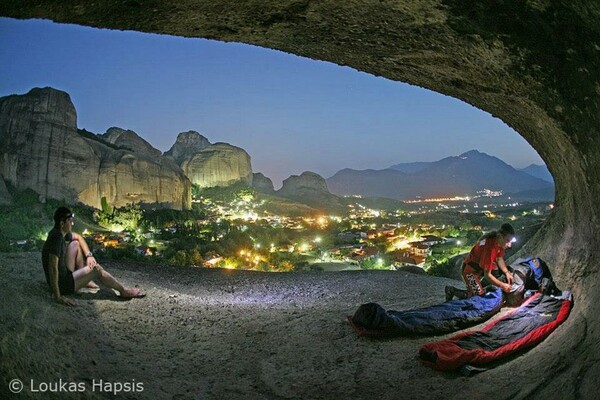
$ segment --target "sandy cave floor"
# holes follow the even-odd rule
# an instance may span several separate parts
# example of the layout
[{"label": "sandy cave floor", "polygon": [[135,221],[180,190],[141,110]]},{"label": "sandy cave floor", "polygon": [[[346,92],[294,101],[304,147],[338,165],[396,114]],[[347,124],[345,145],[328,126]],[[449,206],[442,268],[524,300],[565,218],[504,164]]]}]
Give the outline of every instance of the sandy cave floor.
[{"label": "sandy cave floor", "polygon": [[[547,351],[543,342],[537,348],[474,378],[434,371],[421,365],[417,356],[418,346],[438,338],[424,337],[375,340],[358,337],[346,322],[346,315],[352,314],[360,304],[373,301],[392,309],[408,309],[442,303],[444,286],[457,281],[395,271],[365,271],[290,273],[267,273],[151,265],[105,261],[105,268],[124,283],[142,288],[147,294],[146,298],[123,301],[107,288],[98,293],[74,295],[78,307],[70,308],[53,303],[44,279],[39,253],[0,254],[0,368],[2,372],[0,398],[69,398],[65,394],[31,393],[42,382],[83,382],[87,390],[83,398],[114,398],[106,391],[92,390],[93,384],[111,384],[105,390],[113,390],[116,383],[143,384],[143,391],[122,392],[115,398],[191,399],[427,399],[514,398],[526,397],[528,392],[506,378],[518,363],[536,351]],[[8,382],[16,378],[22,380],[26,387],[18,396],[6,391]]]}]

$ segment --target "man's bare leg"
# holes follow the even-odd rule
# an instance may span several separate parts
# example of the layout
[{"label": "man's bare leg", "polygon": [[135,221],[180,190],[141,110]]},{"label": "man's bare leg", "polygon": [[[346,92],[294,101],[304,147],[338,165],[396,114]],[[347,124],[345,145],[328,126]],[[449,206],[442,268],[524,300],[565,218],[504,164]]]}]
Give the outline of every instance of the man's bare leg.
[{"label": "man's bare leg", "polygon": [[[85,267],[85,259],[82,252],[80,247],[77,241],[73,241],[68,245],[67,252],[66,261],[67,267],[72,273]],[[100,288],[94,281],[90,280],[85,287],[96,290]]]},{"label": "man's bare leg", "polygon": [[84,287],[93,279],[98,278],[105,285],[119,292],[121,297],[127,298],[144,296],[138,288],[126,288],[99,265],[94,266],[96,267],[84,267],[73,272],[73,276],[75,283],[75,291],[76,291]]}]

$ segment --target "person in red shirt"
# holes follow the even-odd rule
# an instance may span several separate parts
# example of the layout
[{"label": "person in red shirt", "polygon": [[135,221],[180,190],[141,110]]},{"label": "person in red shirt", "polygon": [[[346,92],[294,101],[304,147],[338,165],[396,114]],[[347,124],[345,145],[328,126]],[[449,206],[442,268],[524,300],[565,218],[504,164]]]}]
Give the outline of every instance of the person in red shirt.
[{"label": "person in red shirt", "polygon": [[[473,247],[463,263],[462,268],[462,277],[467,287],[467,290],[462,290],[452,286],[445,286],[446,301],[448,301],[455,297],[461,298],[465,298],[477,295],[481,295],[485,293],[484,285],[482,283],[482,279],[500,288],[505,292],[510,292],[513,281],[513,275],[508,269],[504,261],[505,249],[510,247],[515,240],[515,232],[513,227],[509,224],[505,222],[498,231],[492,231],[482,236]],[[506,277],[506,282],[501,280],[499,269]]]}]

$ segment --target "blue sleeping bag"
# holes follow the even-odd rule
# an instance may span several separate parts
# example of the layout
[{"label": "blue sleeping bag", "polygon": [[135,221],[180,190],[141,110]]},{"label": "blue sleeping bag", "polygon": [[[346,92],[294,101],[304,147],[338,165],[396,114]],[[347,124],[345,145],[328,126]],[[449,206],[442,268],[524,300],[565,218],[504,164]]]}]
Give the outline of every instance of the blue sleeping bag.
[{"label": "blue sleeping bag", "polygon": [[359,336],[382,337],[416,335],[422,335],[441,334],[456,331],[483,322],[499,311],[503,303],[502,291],[498,288],[492,286],[489,291],[480,296],[474,296],[467,299],[460,299],[448,301],[444,303],[420,309],[402,311],[386,310],[377,303],[362,304],[353,316],[347,316],[350,324]]}]

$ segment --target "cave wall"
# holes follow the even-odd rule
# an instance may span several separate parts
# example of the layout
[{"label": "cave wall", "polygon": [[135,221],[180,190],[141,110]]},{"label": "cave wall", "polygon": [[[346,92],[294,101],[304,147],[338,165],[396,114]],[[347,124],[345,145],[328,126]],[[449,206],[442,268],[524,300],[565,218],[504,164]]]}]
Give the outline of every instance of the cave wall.
[{"label": "cave wall", "polygon": [[600,172],[600,2],[584,0],[567,1],[535,0],[524,1],[434,0],[377,0],[321,1],[295,0],[147,1],[49,1],[4,2],[0,7],[0,15],[18,18],[41,18],[96,27],[134,30],[248,43],[348,66],[376,75],[412,84],[461,99],[501,119],[518,132],[537,150],[553,174],[556,185],[555,209],[546,224],[524,248],[523,253],[540,255],[553,267],[559,285],[573,289],[576,301],[572,316],[552,340],[559,350],[556,354],[536,353],[537,360],[550,368],[558,367],[561,379],[551,379],[536,395],[591,397],[595,394],[594,381],[600,370],[600,351],[595,343],[600,327],[599,252]]}]

